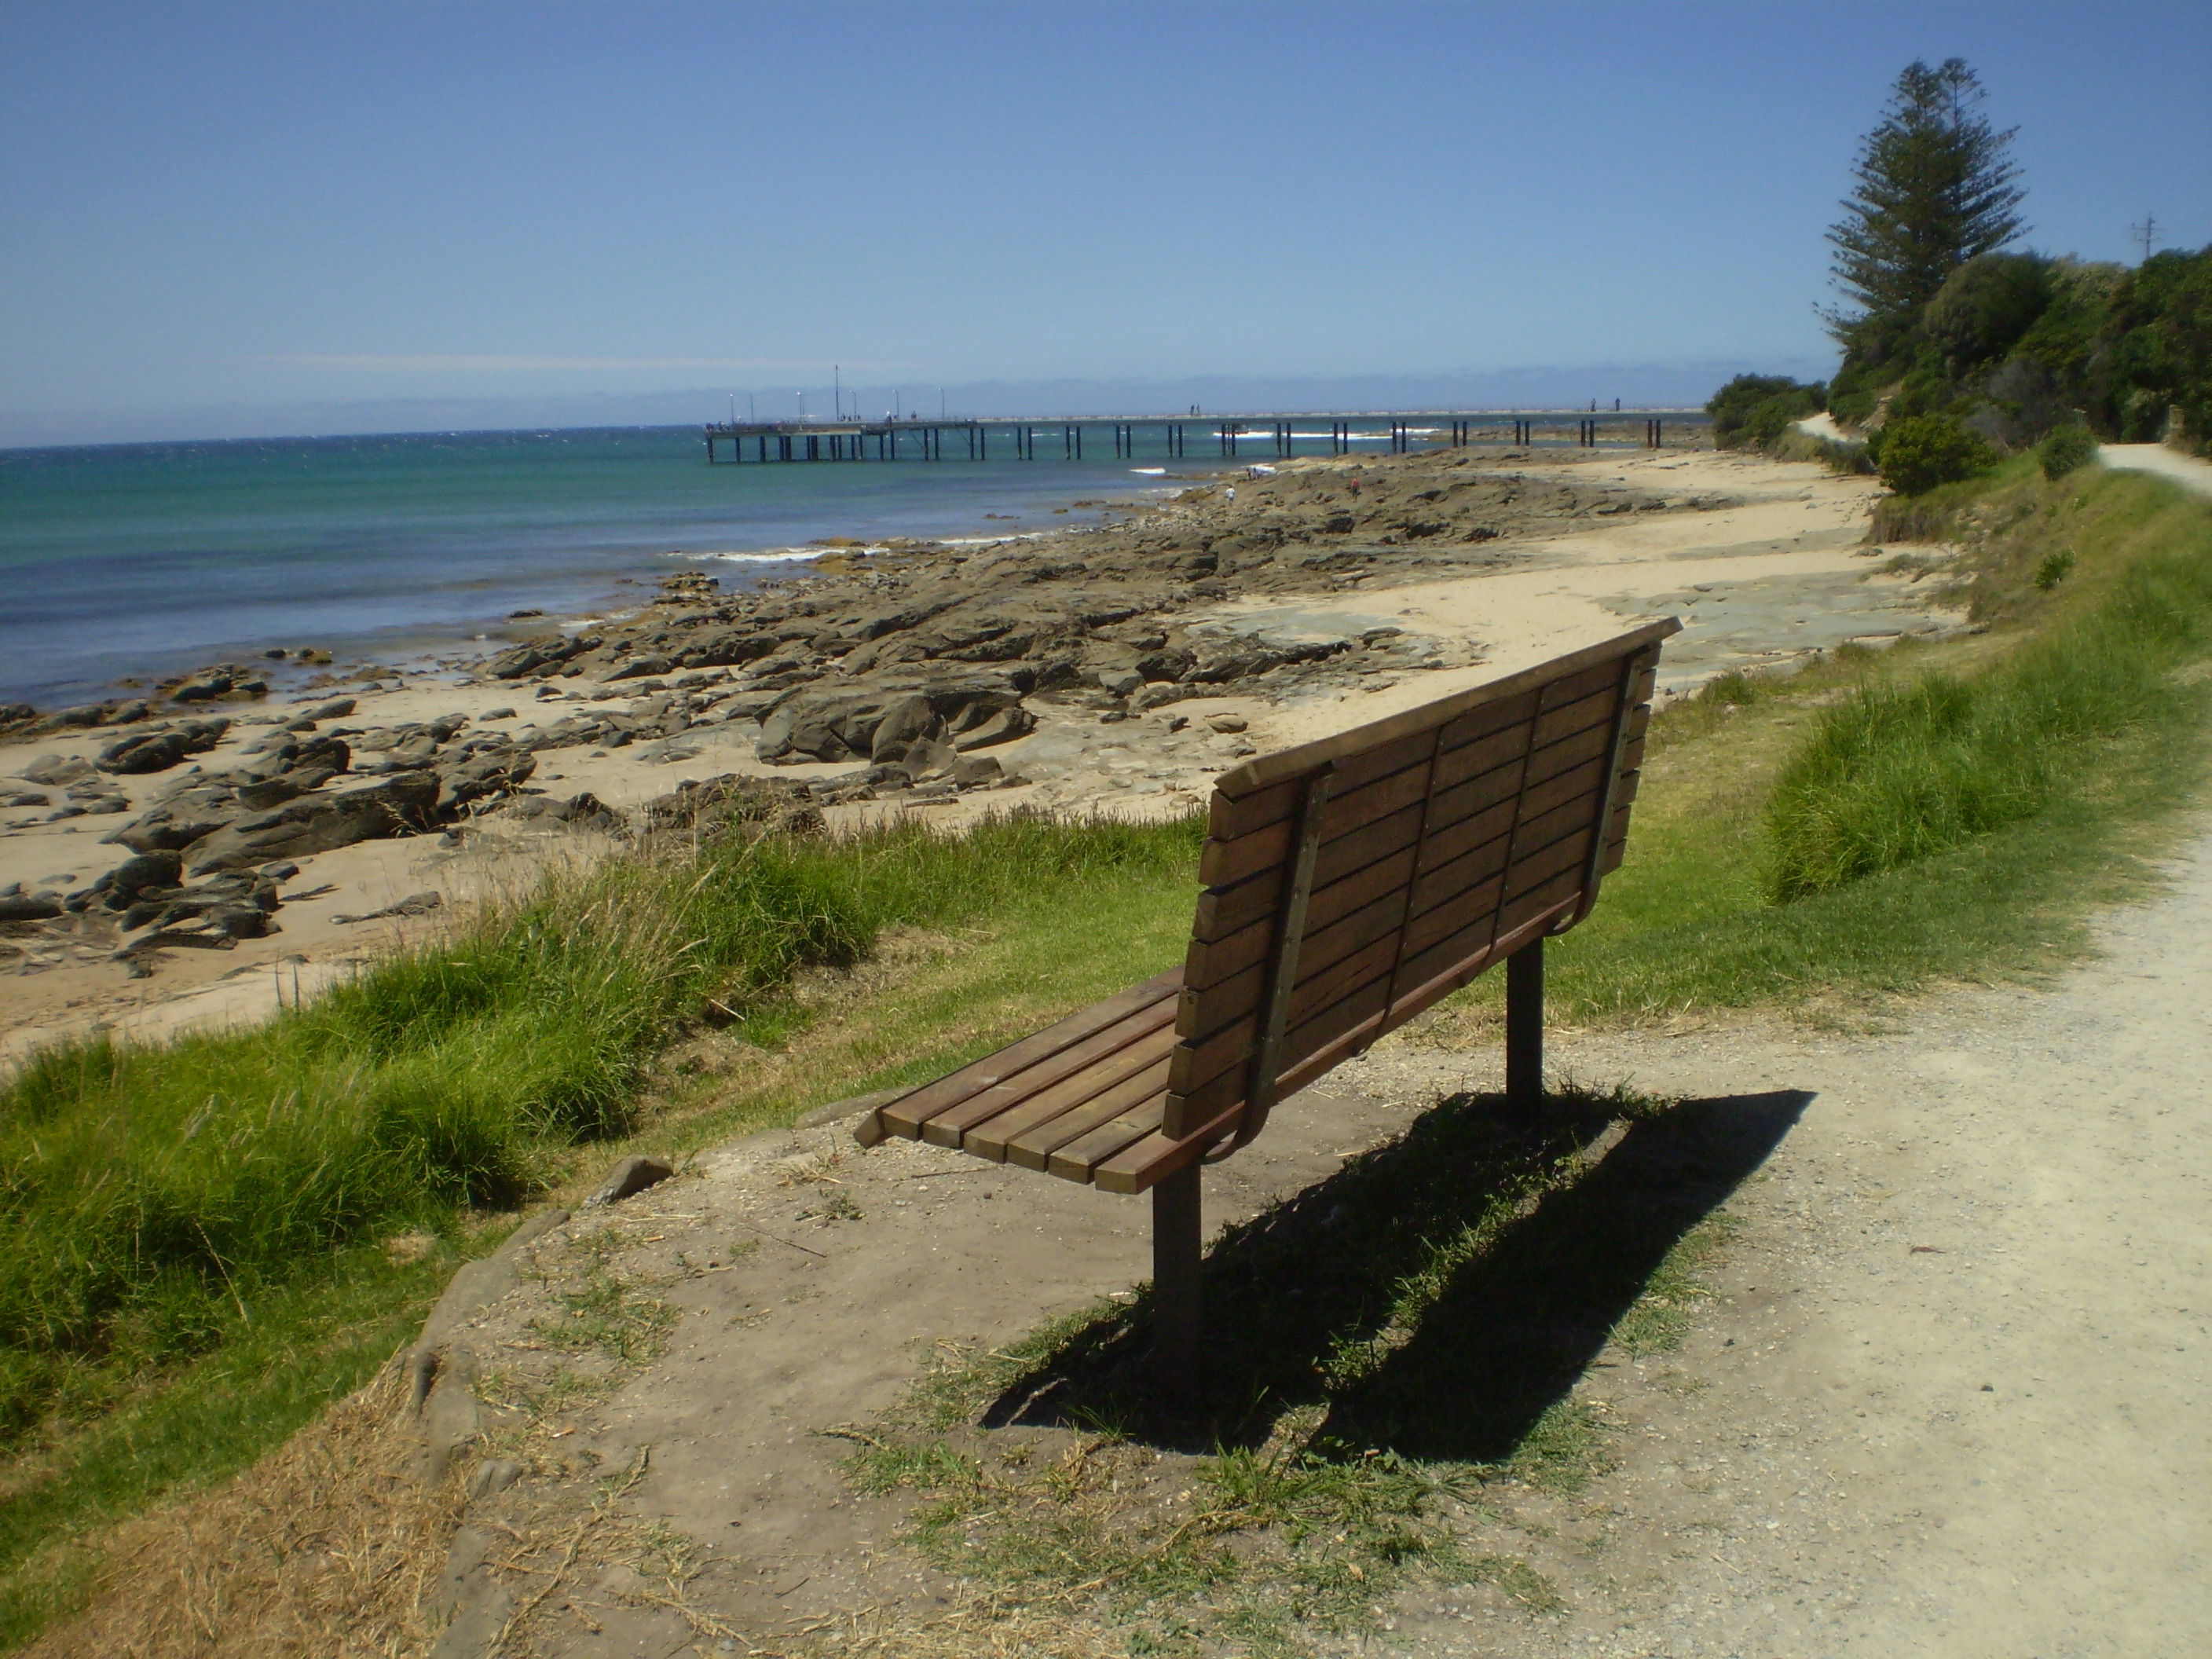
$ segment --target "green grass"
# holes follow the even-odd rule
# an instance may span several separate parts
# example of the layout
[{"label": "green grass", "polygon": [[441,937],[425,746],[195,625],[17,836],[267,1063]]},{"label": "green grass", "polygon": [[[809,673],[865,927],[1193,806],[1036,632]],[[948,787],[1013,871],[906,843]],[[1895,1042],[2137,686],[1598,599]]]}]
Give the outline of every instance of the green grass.
[{"label": "green grass", "polygon": [[[955,841],[908,826],[848,838],[741,840],[613,863],[587,876],[550,878],[458,940],[387,961],[319,1002],[254,1029],[129,1048],[99,1039],[46,1051],[0,1093],[0,1415],[11,1456],[0,1486],[0,1632],[25,1633],[67,1598],[66,1539],[173,1490],[239,1468],[362,1379],[401,1341],[458,1257],[483,1248],[486,1224],[567,1174],[580,1147],[635,1130],[658,1053],[675,1032],[701,1019],[757,1021],[764,1038],[794,1028],[791,976],[806,964],[850,962],[890,926],[984,927],[1033,938],[1060,958],[1079,959],[1128,911],[1127,894],[1180,887],[1185,927],[1197,827],[1012,819]],[[376,1244],[409,1232],[437,1241],[428,1261],[395,1263]]]}]

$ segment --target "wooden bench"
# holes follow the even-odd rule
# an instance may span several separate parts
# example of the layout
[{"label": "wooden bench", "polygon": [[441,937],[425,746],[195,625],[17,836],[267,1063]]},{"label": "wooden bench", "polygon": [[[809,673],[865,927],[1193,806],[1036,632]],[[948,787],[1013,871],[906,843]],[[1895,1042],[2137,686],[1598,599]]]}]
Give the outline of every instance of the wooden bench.
[{"label": "wooden bench", "polygon": [[897,1134],[1123,1194],[1153,1193],[1157,1352],[1166,1372],[1187,1377],[1199,1334],[1200,1170],[1257,1137],[1273,1105],[1498,963],[1508,961],[1507,1095],[1525,1106],[1542,1100],[1542,941],[1583,920],[1625,850],[1661,643],[1680,626],[1668,618],[1502,679],[1344,732],[1249,762],[1217,779],[1186,963],[878,1107],[855,1130],[864,1146]]}]

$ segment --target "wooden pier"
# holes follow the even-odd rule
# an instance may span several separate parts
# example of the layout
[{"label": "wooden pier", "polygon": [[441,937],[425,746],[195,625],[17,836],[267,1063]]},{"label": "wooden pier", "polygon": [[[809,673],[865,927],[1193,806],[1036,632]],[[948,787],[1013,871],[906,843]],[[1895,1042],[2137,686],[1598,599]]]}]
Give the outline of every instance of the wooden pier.
[{"label": "wooden pier", "polygon": [[945,460],[948,434],[956,456],[976,462],[991,460],[994,438],[1000,457],[1033,461],[1057,439],[1065,461],[1084,459],[1086,444],[1110,443],[1115,459],[1136,459],[1141,431],[1149,440],[1147,453],[1168,459],[1185,459],[1194,434],[1203,446],[1210,438],[1223,460],[1268,452],[1279,459],[1301,453],[1346,455],[1372,446],[1401,454],[1421,447],[1463,447],[1481,443],[1527,447],[1536,442],[1539,426],[1559,432],[1558,439],[1589,448],[1607,441],[1648,448],[1664,447],[1664,420],[1640,411],[1614,412],[1610,417],[1564,413],[1551,417],[1447,412],[1404,414],[1279,413],[1213,417],[1181,416],[1036,419],[956,419],[710,423],[702,428],[709,464],[837,461]]}]

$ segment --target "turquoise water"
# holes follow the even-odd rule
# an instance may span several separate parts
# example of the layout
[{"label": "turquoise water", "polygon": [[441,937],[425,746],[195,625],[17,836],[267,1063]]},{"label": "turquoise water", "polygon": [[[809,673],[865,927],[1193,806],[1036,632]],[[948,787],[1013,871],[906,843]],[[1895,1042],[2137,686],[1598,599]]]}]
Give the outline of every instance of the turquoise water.
[{"label": "turquoise water", "polygon": [[[48,705],[101,696],[123,675],[149,677],[274,647],[322,647],[344,660],[420,654],[497,631],[511,611],[533,606],[559,616],[613,607],[673,568],[672,556],[772,554],[830,536],[975,537],[1068,524],[1051,509],[1079,499],[1127,501],[1224,464],[1201,424],[1192,424],[1187,459],[1170,459],[1155,432],[1141,432],[1139,454],[1118,460],[1103,425],[1086,430],[1087,460],[1066,461],[1056,423],[1037,428],[1036,461],[1011,460],[1011,442],[995,436],[988,464],[969,463],[961,435],[947,432],[944,462],[707,465],[696,428],[483,433],[138,445],[0,452],[0,696]],[[756,557],[709,564],[728,588],[805,570],[802,560]],[[1243,461],[1273,459],[1266,436],[1243,443]],[[1381,448],[1382,422],[1364,422],[1360,448]]]}]

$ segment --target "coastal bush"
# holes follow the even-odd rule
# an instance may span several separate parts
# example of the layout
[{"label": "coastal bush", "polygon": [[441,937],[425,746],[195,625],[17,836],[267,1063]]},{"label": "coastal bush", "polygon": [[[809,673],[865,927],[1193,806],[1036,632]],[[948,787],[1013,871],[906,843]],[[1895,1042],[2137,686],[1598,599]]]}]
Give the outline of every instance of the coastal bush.
[{"label": "coastal bush", "polygon": [[1788,431],[1793,422],[1825,407],[1825,389],[1819,382],[1802,383],[1789,377],[1741,374],[1719,389],[1705,407],[1711,418],[1714,443],[1723,448],[1761,448],[1771,447]]},{"label": "coastal bush", "polygon": [[1998,458],[1987,442],[1954,417],[1944,413],[1895,416],[1880,429],[1880,441],[1871,449],[1882,482],[1899,495],[1917,495],[1940,485],[1969,478],[1990,468]]},{"label": "coastal bush", "polygon": [[2055,481],[2095,460],[2099,446],[2087,428],[2075,422],[2056,427],[2036,448],[2037,458],[2045,478]]}]

